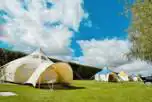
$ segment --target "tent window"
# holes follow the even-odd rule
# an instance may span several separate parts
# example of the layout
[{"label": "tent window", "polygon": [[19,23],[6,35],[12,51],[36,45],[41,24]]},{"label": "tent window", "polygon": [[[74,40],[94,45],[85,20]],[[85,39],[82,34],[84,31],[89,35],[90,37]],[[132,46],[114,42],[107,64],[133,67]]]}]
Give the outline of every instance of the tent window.
[{"label": "tent window", "polygon": [[47,58],[43,56],[41,56],[41,59],[46,60],[47,60]]},{"label": "tent window", "polygon": [[39,58],[39,56],[37,55],[33,55],[33,58]]}]

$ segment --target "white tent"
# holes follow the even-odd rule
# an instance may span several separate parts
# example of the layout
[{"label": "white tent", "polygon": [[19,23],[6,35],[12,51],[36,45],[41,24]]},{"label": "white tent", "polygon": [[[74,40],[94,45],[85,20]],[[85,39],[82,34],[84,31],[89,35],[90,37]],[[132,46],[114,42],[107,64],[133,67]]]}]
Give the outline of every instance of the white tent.
[{"label": "white tent", "polygon": [[134,76],[132,77],[133,81],[138,81],[138,77],[136,76]]},{"label": "white tent", "polygon": [[95,74],[95,80],[98,81],[117,81],[117,77],[116,74],[107,68],[106,67],[104,68],[99,72]]},{"label": "white tent", "polygon": [[31,54],[24,57],[20,58],[8,63],[9,64],[4,65],[4,67],[1,72],[3,72],[1,79],[2,80],[9,82],[19,83],[24,84],[32,84],[35,88],[36,84],[40,84],[53,82],[60,83],[70,83],[73,79],[73,73],[71,67],[66,63],[54,63],[51,61],[49,59],[43,52],[41,49],[39,49],[37,50]]},{"label": "white tent", "polygon": [[142,81],[142,79],[137,75],[133,74],[130,76],[131,80],[132,81]]}]

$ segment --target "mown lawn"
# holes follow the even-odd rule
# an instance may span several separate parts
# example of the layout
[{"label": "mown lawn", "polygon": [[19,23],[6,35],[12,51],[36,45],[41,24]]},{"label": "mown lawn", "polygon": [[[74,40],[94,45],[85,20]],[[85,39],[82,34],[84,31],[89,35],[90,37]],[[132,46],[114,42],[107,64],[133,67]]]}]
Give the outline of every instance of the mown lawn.
[{"label": "mown lawn", "polygon": [[75,81],[74,80],[73,85],[79,87],[76,89],[72,89],[68,90],[64,89],[65,90],[58,90],[52,91],[44,89],[39,89],[28,86],[19,85],[7,84],[1,84],[0,87],[0,91],[9,91],[14,92],[18,94],[18,96],[4,97],[1,96],[0,98],[0,102],[152,102],[152,86],[147,86],[142,83],[104,83],[92,81]]}]

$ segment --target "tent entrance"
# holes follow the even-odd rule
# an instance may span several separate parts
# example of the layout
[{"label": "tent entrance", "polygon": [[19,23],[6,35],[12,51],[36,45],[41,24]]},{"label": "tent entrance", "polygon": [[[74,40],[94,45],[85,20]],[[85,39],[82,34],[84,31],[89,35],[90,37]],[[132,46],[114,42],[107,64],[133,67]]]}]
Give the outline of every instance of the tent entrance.
[{"label": "tent entrance", "polygon": [[37,64],[31,63],[25,63],[27,64],[23,64],[19,66],[16,70],[14,78],[15,82],[19,83],[23,83],[27,81],[32,75],[32,74],[38,66]]},{"label": "tent entrance", "polygon": [[115,74],[109,74],[108,81],[111,82],[117,82],[117,79]]}]

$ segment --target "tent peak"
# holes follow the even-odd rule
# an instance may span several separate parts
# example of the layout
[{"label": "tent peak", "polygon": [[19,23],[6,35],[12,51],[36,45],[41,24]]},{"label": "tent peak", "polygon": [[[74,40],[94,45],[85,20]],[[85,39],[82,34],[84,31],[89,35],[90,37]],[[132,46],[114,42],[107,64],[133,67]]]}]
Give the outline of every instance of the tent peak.
[{"label": "tent peak", "polygon": [[39,48],[35,50],[32,54],[40,54],[45,55],[44,50],[43,52],[42,48]]},{"label": "tent peak", "polygon": [[39,60],[41,61],[45,61],[43,60],[48,61],[50,61],[47,55],[45,55],[45,54],[42,49],[43,48],[39,48],[37,49],[32,53],[28,56],[33,56],[33,58],[41,59]]}]

